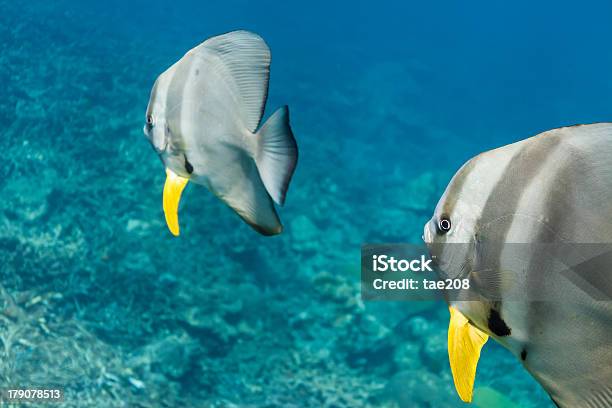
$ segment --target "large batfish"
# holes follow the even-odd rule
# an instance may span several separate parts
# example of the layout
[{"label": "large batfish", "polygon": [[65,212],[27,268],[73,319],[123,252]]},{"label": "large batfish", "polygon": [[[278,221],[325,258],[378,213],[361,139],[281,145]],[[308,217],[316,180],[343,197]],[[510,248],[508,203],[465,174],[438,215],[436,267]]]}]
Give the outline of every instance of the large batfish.
[{"label": "large batfish", "polygon": [[[490,336],[510,350],[543,387],[557,406],[565,408],[612,408],[612,256],[595,263],[590,272],[600,273],[597,281],[591,281],[591,292],[562,274],[549,273],[556,258],[544,256],[539,250],[521,251],[521,258],[511,255],[515,243],[539,249],[539,244],[563,245],[568,251],[586,244],[612,244],[612,123],[603,123],[559,128],[516,143],[483,153],[469,160],[453,177],[424,230],[424,238],[445,275],[451,277],[467,277],[499,295],[494,298],[475,287],[477,297],[449,299],[451,317],[448,336],[449,359],[456,388],[462,401],[471,402],[476,368],[482,347]],[[510,288],[519,295],[507,300]],[[510,264],[521,260],[519,269]],[[486,260],[489,267],[481,267]]]},{"label": "large batfish", "polygon": [[284,203],[289,183],[297,163],[298,149],[289,124],[288,107],[281,107],[260,127],[267,98],[271,56],[269,48],[261,37],[248,31],[236,31],[211,38],[189,51],[177,62],[160,75],[153,86],[146,114],[145,134],[164,163],[167,176],[163,194],[163,207],[167,224],[172,234],[179,235],[178,208],[182,192],[189,180],[205,186],[229,206],[245,221],[263,235],[274,235],[283,231],[273,201],[280,205]]}]

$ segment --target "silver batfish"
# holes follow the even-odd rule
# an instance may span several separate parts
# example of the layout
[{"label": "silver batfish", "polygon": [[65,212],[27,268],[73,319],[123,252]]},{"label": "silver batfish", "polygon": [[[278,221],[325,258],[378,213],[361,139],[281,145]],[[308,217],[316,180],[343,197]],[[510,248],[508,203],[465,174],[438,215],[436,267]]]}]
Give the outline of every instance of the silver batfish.
[{"label": "silver batfish", "polygon": [[[456,388],[462,401],[471,402],[476,368],[481,349],[490,336],[513,353],[516,357],[544,388],[557,406],[565,408],[585,407],[594,408],[612,407],[612,303],[609,297],[603,300],[594,298],[567,279],[544,274],[548,261],[535,253],[523,264],[528,266],[511,277],[507,264],[516,260],[506,256],[509,243],[532,243],[575,244],[612,243],[612,123],[603,123],[559,128],[516,143],[483,153],[469,160],[454,176],[424,229],[424,238],[431,251],[435,250],[440,266],[447,276],[475,276],[478,272],[491,282],[498,282],[499,300],[450,300],[451,319],[448,336],[449,358]],[[597,289],[610,295],[612,286],[612,261],[598,266],[604,278],[599,281]],[[509,278],[524,298],[504,299],[503,281]],[[487,257],[498,267],[479,271],[475,265]],[[535,301],[529,297],[534,295],[546,301]]]},{"label": "silver batfish", "polygon": [[264,236],[278,234],[283,230],[273,202],[280,205],[284,203],[288,186],[297,164],[298,150],[289,122],[288,108],[284,106],[278,110],[260,127],[267,97],[271,55],[268,47],[262,38],[252,32],[236,31],[211,38],[189,51],[177,62],[160,75],[153,86],[146,114],[145,134],[162,160],[167,174],[163,195],[163,207],[168,227],[174,235],[179,235],[178,208],[182,192],[189,180],[205,186],[229,206],[245,221]]}]

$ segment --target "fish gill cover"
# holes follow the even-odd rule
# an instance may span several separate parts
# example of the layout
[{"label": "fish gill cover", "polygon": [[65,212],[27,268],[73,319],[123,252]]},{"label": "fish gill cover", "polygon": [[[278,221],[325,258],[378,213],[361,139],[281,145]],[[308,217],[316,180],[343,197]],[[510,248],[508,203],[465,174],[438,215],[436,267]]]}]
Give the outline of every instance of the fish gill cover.
[{"label": "fish gill cover", "polygon": [[[603,20],[610,6],[529,5],[482,2],[433,6],[403,2],[334,4],[319,2],[228,1],[221,5],[192,1],[164,2],[1,1],[0,6],[0,109],[2,165],[0,169],[0,386],[62,386],[66,392],[62,406],[83,407],[237,406],[442,407],[463,406],[456,397],[446,357],[447,308],[440,302],[363,303],[359,296],[359,246],[364,242],[419,242],[422,229],[449,177],[459,164],[479,151],[569,122],[591,122],[611,118],[612,55],[606,52],[612,28]],[[241,27],[261,33],[272,49],[273,61],[268,115],[284,102],[292,108],[292,126],[300,143],[301,157],[283,212],[285,232],[274,239],[259,237],[203,188],[191,187],[182,212],[187,233],[175,240],[166,231],[160,205],[163,170],[142,134],[144,110],[154,78],[188,50],[208,37]],[[552,406],[548,398],[508,352],[492,344],[479,369],[480,400],[529,407]]]}]

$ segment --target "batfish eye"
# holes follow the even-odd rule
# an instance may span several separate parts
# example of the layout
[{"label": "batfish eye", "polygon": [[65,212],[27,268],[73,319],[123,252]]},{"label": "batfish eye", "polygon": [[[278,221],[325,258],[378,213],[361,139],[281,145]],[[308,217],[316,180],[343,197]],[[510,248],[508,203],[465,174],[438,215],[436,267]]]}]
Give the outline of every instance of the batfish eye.
[{"label": "batfish eye", "polygon": [[450,231],[451,227],[451,222],[449,217],[445,215],[444,215],[442,216],[441,216],[438,222],[438,231],[440,234],[444,234]]},{"label": "batfish eye", "polygon": [[152,126],[153,124],[153,116],[151,115],[147,115],[146,120],[147,125]]}]

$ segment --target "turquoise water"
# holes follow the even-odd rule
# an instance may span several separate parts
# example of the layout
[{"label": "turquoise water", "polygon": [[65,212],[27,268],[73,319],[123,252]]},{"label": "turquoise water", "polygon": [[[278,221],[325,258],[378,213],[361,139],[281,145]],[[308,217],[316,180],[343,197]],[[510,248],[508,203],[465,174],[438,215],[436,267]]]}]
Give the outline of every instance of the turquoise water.
[{"label": "turquoise water", "polygon": [[[403,302],[363,303],[359,297],[359,250],[364,242],[417,242],[435,204],[453,172],[473,154],[563,125],[612,119],[612,55],[609,51],[611,5],[585,1],[579,6],[501,2],[439,3],[434,7],[415,2],[308,2],[238,1],[214,2],[60,2],[0,2],[0,109],[2,165],[0,169],[0,293],[3,305],[0,321],[0,386],[60,385],[66,388],[65,407],[260,406],[272,407],[462,407],[455,393],[446,355],[447,308],[443,303]],[[174,239],[166,229],[161,204],[164,169],[141,132],[150,89],[157,75],[205,38],[241,27],[260,33],[271,47],[273,58],[267,115],[284,103],[290,106],[292,126],[300,148],[300,161],[281,215],[286,231],[274,238],[259,237],[205,188],[191,185],[185,193],[181,210],[182,237]],[[475,387],[491,388],[520,407],[551,407],[548,397],[510,354],[490,341],[483,353]]]}]

